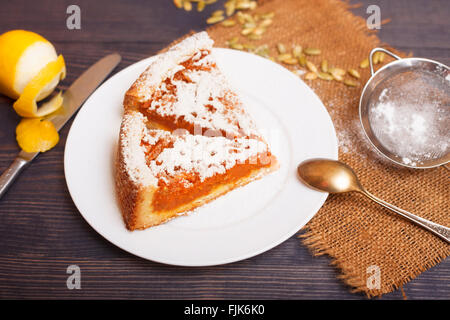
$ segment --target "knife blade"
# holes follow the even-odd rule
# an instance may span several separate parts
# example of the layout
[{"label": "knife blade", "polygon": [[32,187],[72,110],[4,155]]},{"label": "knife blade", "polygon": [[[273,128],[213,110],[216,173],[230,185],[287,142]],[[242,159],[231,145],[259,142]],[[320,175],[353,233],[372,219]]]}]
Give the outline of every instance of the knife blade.
[{"label": "knife blade", "polygon": [[[121,56],[116,53],[104,57],[98,61],[79,76],[63,94],[63,104],[60,110],[48,118],[54,125],[58,132],[76,112],[90,95],[103,81],[118,64],[121,60]],[[0,198],[4,195],[9,187],[14,181],[20,173],[40,152],[29,153],[22,150],[17,156],[8,168],[4,171],[0,177]]]}]

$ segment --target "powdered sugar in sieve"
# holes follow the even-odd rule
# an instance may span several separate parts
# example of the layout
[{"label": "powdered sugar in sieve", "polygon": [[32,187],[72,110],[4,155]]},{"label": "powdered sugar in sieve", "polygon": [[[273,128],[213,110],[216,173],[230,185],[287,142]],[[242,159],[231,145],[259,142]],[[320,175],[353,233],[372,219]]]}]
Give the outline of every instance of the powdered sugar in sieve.
[{"label": "powdered sugar in sieve", "polygon": [[372,98],[368,106],[368,119],[374,135],[381,145],[392,153],[398,156],[402,163],[408,166],[419,166],[428,161],[442,158],[450,152],[450,75],[444,70],[423,70],[415,68],[410,68],[392,75],[378,84],[372,93]]}]

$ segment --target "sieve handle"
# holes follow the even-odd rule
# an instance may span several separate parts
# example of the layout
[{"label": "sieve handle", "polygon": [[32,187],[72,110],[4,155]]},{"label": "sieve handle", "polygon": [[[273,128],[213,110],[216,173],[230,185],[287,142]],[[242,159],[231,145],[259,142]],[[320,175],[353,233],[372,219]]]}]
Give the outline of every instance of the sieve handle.
[{"label": "sieve handle", "polygon": [[444,240],[448,243],[450,243],[450,228],[438,224],[415,215],[407,211],[397,207],[378,198],[373,195],[363,188],[360,192],[361,192],[370,199],[388,209],[400,215],[410,221],[415,223],[420,226],[430,231]]},{"label": "sieve handle", "polygon": [[398,60],[402,59],[401,58],[390,51],[386,50],[387,49],[376,47],[378,48],[374,48],[370,53],[369,59],[371,74],[372,75],[374,74],[373,59],[373,55],[377,52],[383,52]]}]

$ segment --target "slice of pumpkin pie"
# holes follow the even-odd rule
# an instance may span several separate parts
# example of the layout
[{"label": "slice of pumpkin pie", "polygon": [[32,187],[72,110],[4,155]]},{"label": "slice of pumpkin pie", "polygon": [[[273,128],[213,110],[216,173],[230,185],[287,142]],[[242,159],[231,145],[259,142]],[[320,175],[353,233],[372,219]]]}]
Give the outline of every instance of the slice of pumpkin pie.
[{"label": "slice of pumpkin pie", "polygon": [[238,96],[230,87],[217,66],[211,52],[212,43],[205,31],[186,39],[158,57],[144,72],[126,93],[124,102],[125,112],[121,125],[115,178],[118,198],[125,224],[129,230],[142,229],[157,225],[190,211],[236,188],[257,179],[278,168],[277,160],[271,153],[267,144],[257,130],[250,116],[245,112]]}]

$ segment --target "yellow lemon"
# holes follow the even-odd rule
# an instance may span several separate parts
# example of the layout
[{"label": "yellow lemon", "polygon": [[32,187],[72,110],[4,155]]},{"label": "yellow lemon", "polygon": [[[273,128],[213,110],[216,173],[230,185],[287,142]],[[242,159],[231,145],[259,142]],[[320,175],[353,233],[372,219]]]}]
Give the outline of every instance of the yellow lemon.
[{"label": "yellow lemon", "polygon": [[57,131],[52,122],[47,120],[37,119],[23,119],[16,128],[16,138],[19,145],[24,151],[29,152],[44,152],[52,148],[57,144],[59,140],[59,136]]},{"label": "yellow lemon", "polygon": [[[50,62],[57,59],[56,51],[53,45],[43,37],[33,32],[22,30],[13,30],[0,35],[0,92],[14,99],[18,98],[26,86],[39,72],[44,67]],[[38,98],[39,101],[49,95],[59,82],[56,80],[44,90]]]},{"label": "yellow lemon", "polygon": [[58,84],[59,80],[65,77],[66,70],[64,60],[61,55],[58,58],[55,48],[51,43],[41,36],[33,32],[22,30],[13,30],[0,35],[0,92],[14,99],[20,99],[15,103],[14,108],[19,115],[26,117],[41,117],[54,111],[60,107],[62,103],[62,97],[58,96],[46,103],[39,109],[35,101],[39,101],[50,95]]}]

